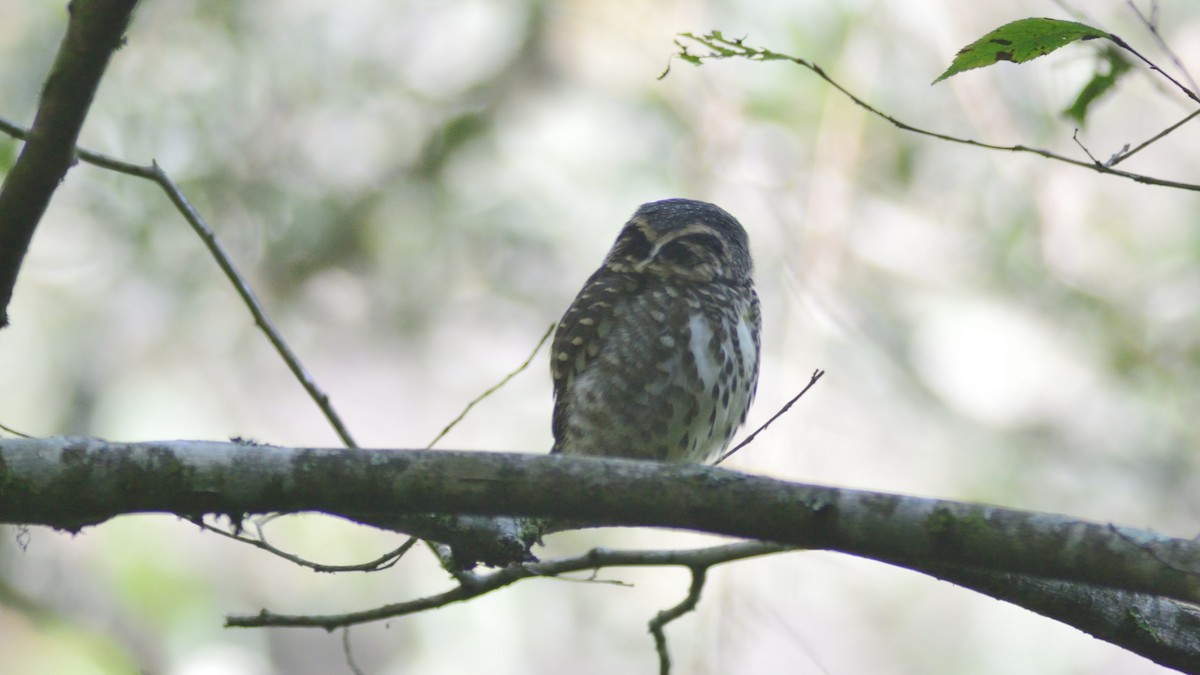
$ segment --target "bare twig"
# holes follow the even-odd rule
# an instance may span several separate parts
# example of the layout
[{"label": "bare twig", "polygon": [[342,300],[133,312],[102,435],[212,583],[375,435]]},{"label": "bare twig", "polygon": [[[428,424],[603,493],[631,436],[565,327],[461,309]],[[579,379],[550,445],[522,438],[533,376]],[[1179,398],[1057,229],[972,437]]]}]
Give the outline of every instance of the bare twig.
[{"label": "bare twig", "polygon": [[[147,179],[154,180],[150,168],[125,161],[100,152],[76,146],[73,150],[74,159],[119,173]],[[32,131],[7,118],[0,116],[0,131],[19,140],[27,141]]]},{"label": "bare twig", "polygon": [[1194,102],[1200,103],[1200,95],[1182,83],[1144,56],[1120,37],[1109,32],[1108,38],[1115,44],[1131,53],[1144,63],[1152,70],[1157,72],[1173,84],[1189,98]]},{"label": "bare twig", "polygon": [[357,664],[353,656],[353,652],[350,641],[350,637],[351,627],[348,626],[342,629],[342,642],[343,652],[347,665],[355,675],[366,675]]},{"label": "bare twig", "polygon": [[1072,134],[1072,139],[1075,143],[1085,154],[1093,162],[1100,165],[1100,161],[1096,159],[1089,150],[1078,137],[1079,131],[1077,127]]},{"label": "bare twig", "polygon": [[659,658],[659,669],[660,675],[668,675],[671,668],[671,663],[664,629],[665,625],[684,615],[693,611],[697,605],[706,580],[707,567],[701,566],[696,566],[691,568],[692,581],[688,593],[680,603],[666,610],[661,611],[649,623],[649,630],[653,636],[656,650]]},{"label": "bare twig", "polygon": [[[319,386],[281,335],[248,283],[238,270],[213,231],[175,183],[155,161],[148,166],[138,165],[96,152],[76,147],[73,153],[81,160],[102,168],[152,181],[158,184],[205,245],[251,313],[257,326],[261,329],[289,369],[324,415],[344,444],[350,447],[358,447],[345,424],[335,410],[328,396]],[[0,117],[0,130],[20,139],[27,139],[31,131]]]},{"label": "bare twig", "polygon": [[14,435],[19,437],[26,438],[34,438],[29,435],[16,430],[7,426],[3,424],[0,424],[0,430]]},{"label": "bare twig", "polygon": [[159,184],[205,245],[234,287],[260,328],[296,378],[325,416],[345,445],[352,448],[358,447],[348,429],[334,409],[327,394],[320,388],[268,316],[265,309],[245,279],[238,271],[213,231],[194,208],[183,193],[155,161],[147,169],[151,180]]},{"label": "bare twig", "polygon": [[[1188,82],[1192,91],[1200,89],[1183,63],[1166,42],[1159,31],[1159,4],[1155,1],[1151,3],[1149,16],[1145,15],[1135,4],[1132,0],[1127,0],[1127,4],[1153,37],[1162,51],[1170,58],[1173,64],[1183,75]],[[1190,113],[1180,120],[1157,133],[1131,150],[1127,146],[1112,156],[1104,165],[1110,167],[1115,166],[1131,157],[1147,147],[1159,141],[1196,117],[1200,114],[1200,109]]]},{"label": "bare twig", "polygon": [[458,586],[443,593],[363,611],[337,615],[312,616],[308,615],[281,615],[265,610],[256,615],[234,615],[226,617],[226,626],[235,627],[289,626],[318,627],[331,630],[341,627],[412,614],[470,599],[531,577],[554,577],[562,574],[606,567],[627,566],[684,566],[690,569],[710,567],[719,564],[792,550],[788,546],[756,541],[749,541],[691,550],[614,550],[598,548],[577,556],[533,563],[517,564],[486,574],[469,573],[458,579]]},{"label": "bare twig", "polygon": [[791,399],[783,406],[769,419],[739,443],[716,460],[713,464],[719,464],[739,450],[754,440],[759,433],[763,431],[792,407],[826,372],[819,369],[814,371],[810,380],[800,392]]},{"label": "bare twig", "polygon": [[[1200,184],[1178,182],[1120,170],[1097,162],[1079,160],[1043,149],[1019,145],[1002,145],[987,143],[924,129],[904,122],[875,108],[851,92],[831,77],[817,64],[803,59],[767,49],[761,49],[748,46],[741,40],[729,40],[716,33],[700,36],[684,32],[681,37],[691,40],[709,49],[707,54],[691,54],[683,43],[675,41],[681,51],[672,56],[697,65],[706,60],[734,58],[743,58],[754,61],[787,61],[808,69],[863,109],[902,130],[952,143],[993,150],[1032,154],[1056,161],[1145,184],[1191,191],[1200,191]],[[1195,94],[1156,67],[1152,67],[1172,81],[1194,100],[1198,100]],[[1116,36],[1112,36],[1115,43],[1145,60]],[[669,68],[660,76],[664,76],[669,72]]]},{"label": "bare twig", "polygon": [[1184,75],[1193,91],[1200,89],[1188,70],[1176,53],[1169,47],[1159,30],[1159,6],[1157,1],[1153,0],[1150,4],[1150,13],[1148,17],[1140,10],[1132,0],[1127,0],[1127,4],[1155,40],[1159,47],[1171,60],[1174,66]]},{"label": "bare twig", "polygon": [[1111,167],[1122,162],[1149,146],[1165,137],[1196,117],[1200,114],[1200,109],[1189,114],[1177,122],[1169,126],[1142,143],[1131,149],[1124,149],[1120,152],[1114,155],[1104,166]]},{"label": "bare twig", "polygon": [[458,416],[447,425],[424,449],[430,449],[459,423],[463,420],[473,407],[491,395],[504,386],[512,379],[527,368],[551,335],[556,325],[552,322],[525,361],[490,388],[468,403]]},{"label": "bare twig", "polygon": [[403,555],[409,551],[419,539],[412,537],[399,547],[371,561],[354,565],[329,565],[313,562],[277,548],[266,541],[262,528],[257,525],[258,539],[236,534],[208,524],[199,517],[191,521],[203,529],[268,552],[276,556],[300,566],[322,573],[361,572],[373,572],[387,569],[395,565]]}]

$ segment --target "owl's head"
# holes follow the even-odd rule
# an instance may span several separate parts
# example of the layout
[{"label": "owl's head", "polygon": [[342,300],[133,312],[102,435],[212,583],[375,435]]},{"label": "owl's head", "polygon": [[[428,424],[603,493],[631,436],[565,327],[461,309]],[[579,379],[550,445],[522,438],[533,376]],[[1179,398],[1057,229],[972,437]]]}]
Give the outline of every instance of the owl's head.
[{"label": "owl's head", "polygon": [[748,280],[752,270],[747,234],[738,221],[724,210],[712,204],[694,200],[676,198],[642,204],[618,236],[605,261],[606,266],[618,272],[640,272],[677,277],[697,281],[720,280],[738,282]]}]

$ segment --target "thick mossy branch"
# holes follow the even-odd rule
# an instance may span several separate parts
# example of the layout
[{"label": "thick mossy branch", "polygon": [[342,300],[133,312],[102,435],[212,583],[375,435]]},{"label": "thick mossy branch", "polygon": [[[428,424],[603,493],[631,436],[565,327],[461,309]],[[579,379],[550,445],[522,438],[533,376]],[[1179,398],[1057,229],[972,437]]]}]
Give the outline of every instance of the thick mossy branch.
[{"label": "thick mossy branch", "polygon": [[542,517],[600,526],[651,526],[687,529],[808,548],[834,550],[911,567],[944,564],[1082,582],[1196,602],[1200,600],[1200,581],[1194,573],[1200,560],[1200,544],[1140,530],[1087,522],[1060,516],[938,500],[793,483],[710,467],[596,458],[474,452],[289,448],[194,441],[113,443],[88,438],[0,439],[0,522],[39,524],[74,529],[122,514],[155,511],[184,515],[319,511],[373,524],[412,514]]},{"label": "thick mossy branch", "polygon": [[[399,531],[426,530],[421,536],[438,539],[444,528],[468,547],[509,531],[514,535],[499,548],[524,545],[518,526],[534,517],[590,525],[678,527],[774,543],[744,542],[751,556],[780,551],[782,546],[833,550],[880,560],[939,577],[1050,616],[1171,667],[1198,673],[1193,627],[1198,623],[1194,609],[1169,597],[1195,603],[1200,597],[1195,573],[1200,547],[1196,542],[1058,516],[954,502],[792,483],[709,467],[560,456],[434,451],[286,448],[207,442],[110,443],[88,438],[0,439],[0,521],[75,529],[123,514],[149,511],[175,513],[193,519],[202,514],[319,511]],[[422,611],[462,601],[529,577],[553,575],[569,569],[631,564],[682,564],[697,570],[713,563],[694,552],[637,552],[612,560],[521,562],[518,556],[495,574],[456,573],[461,586],[432,596],[333,617],[261,615],[230,618],[230,625],[344,626]]]}]

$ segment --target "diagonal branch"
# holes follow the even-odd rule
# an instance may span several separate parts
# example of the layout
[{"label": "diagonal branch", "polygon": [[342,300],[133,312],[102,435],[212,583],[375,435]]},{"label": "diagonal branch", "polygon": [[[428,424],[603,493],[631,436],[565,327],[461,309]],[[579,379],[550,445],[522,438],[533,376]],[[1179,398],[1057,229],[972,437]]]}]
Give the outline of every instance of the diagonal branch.
[{"label": "diagonal branch", "polygon": [[1148,18],[1136,5],[1132,0],[1127,0],[1127,5],[1143,24],[1155,40],[1159,47],[1171,60],[1173,64],[1183,75],[1188,82],[1192,91],[1200,90],[1200,88],[1177,54],[1168,45],[1160,32],[1159,27],[1158,7],[1157,0],[1153,0],[1150,14]]},{"label": "diagonal branch", "polygon": [[[139,165],[83,148],[74,148],[73,152],[82,161],[116,172],[152,181],[160,187],[204,244],[249,311],[255,322],[300,384],[318,407],[344,444],[350,447],[358,447],[348,428],[334,408],[330,399],[285,340],[245,278],[239,271],[212,229],[166,172],[155,162],[148,166]],[[0,130],[18,139],[28,140],[32,132],[0,116]],[[0,210],[0,229],[3,229],[3,212]]]},{"label": "diagonal branch", "polygon": [[825,370],[817,369],[812,374],[808,383],[791,399],[786,403],[773,415],[767,421],[757,428],[738,444],[720,456],[713,464],[718,465],[745,446],[749,444],[762,432],[784,414],[820,380],[825,374]]},{"label": "diagonal branch", "polygon": [[1193,103],[1200,103],[1200,96],[1139,52],[1120,37],[1110,33],[1107,37],[1115,44],[1131,53],[1149,67],[1151,70],[1156,72],[1169,81],[1178,89],[1184,93]]},{"label": "diagonal branch", "polygon": [[431,449],[447,434],[470,413],[475,406],[503,387],[516,376],[528,368],[537,354],[550,337],[558,324],[551,323],[526,359],[517,368],[510,372],[498,382],[470,401],[458,415],[442,429],[442,430],[424,449]]},{"label": "diagonal branch", "polygon": [[358,447],[348,428],[334,409],[328,395],[322,390],[277,329],[249,284],[237,270],[228,254],[213,231],[179,188],[161,168],[156,161],[148,167],[141,167],[145,174],[138,174],[157,183],[200,238],[229,280],[249,310],[255,321],[292,373],[319,408],[345,445],[352,448]]},{"label": "diagonal branch", "polygon": [[1127,145],[1120,151],[1114,154],[1104,165],[1111,167],[1130,158],[1132,156],[1149,146],[1157,142],[1200,115],[1200,109],[1189,114],[1177,122],[1172,124],[1158,132],[1151,137],[1131,149]]},{"label": "diagonal branch", "polygon": [[112,53],[121,46],[137,0],[76,0],[68,5],[70,14],[66,34],[44,85],[38,110],[25,146],[0,188],[0,329],[8,324],[7,308],[11,300],[19,270],[34,233],[56,189],[73,163],[76,141]]}]

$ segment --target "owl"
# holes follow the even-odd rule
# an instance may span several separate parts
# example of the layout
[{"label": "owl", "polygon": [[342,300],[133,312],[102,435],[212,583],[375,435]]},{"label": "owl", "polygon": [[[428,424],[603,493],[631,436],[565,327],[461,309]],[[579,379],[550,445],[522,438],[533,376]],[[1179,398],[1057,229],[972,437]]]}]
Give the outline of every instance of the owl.
[{"label": "owl", "polygon": [[686,199],[669,199],[641,205],[622,229],[598,270],[588,279],[559,322],[552,344],[551,367],[555,400],[552,425],[555,453],[681,462],[709,462],[727,448],[755,396],[760,360],[760,307],[751,276],[752,264],[746,231],[734,217],[714,204]]}]

